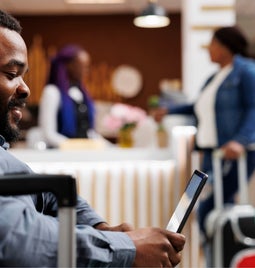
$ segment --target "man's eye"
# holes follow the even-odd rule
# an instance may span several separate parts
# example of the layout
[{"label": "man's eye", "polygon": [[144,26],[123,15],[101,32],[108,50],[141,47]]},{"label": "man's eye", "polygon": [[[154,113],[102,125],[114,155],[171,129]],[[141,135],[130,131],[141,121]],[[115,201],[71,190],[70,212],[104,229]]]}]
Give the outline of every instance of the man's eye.
[{"label": "man's eye", "polygon": [[6,72],[6,75],[8,79],[14,79],[16,77],[16,73],[8,72]]}]

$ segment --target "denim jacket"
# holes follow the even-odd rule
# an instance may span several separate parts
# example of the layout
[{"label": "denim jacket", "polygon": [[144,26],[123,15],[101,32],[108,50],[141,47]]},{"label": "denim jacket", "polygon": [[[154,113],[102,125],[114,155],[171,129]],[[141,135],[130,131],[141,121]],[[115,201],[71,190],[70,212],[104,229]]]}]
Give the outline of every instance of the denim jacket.
[{"label": "denim jacket", "polygon": [[[217,130],[218,145],[219,147],[231,140],[234,140],[246,146],[255,143],[255,62],[251,59],[236,55],[233,62],[233,69],[219,87],[216,95],[215,106],[215,114]],[[194,110],[194,104],[189,104],[187,105],[171,108],[171,114],[191,114],[195,115]],[[203,90],[207,84],[211,81],[215,74],[206,81],[204,87],[201,89]]]}]

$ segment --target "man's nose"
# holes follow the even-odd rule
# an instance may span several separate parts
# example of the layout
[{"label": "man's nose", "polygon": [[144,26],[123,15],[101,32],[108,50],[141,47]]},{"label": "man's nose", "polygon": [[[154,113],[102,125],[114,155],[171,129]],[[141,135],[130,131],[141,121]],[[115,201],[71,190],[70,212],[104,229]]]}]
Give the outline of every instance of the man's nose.
[{"label": "man's nose", "polygon": [[25,83],[23,79],[22,78],[17,89],[17,95],[18,93],[19,97],[24,98],[28,98],[30,95],[30,90],[26,83]]}]

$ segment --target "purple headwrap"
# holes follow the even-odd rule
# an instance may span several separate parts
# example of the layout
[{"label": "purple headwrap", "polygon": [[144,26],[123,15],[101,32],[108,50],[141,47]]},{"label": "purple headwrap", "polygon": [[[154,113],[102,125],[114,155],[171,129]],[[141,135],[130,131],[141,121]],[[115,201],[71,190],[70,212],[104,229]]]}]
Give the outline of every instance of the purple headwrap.
[{"label": "purple headwrap", "polygon": [[[66,136],[71,138],[75,137],[77,129],[76,130],[77,120],[75,114],[75,108],[74,104],[72,100],[68,95],[68,91],[71,85],[68,76],[66,67],[66,63],[67,63],[75,58],[79,52],[83,50],[82,48],[76,45],[67,45],[59,51],[56,56],[52,59],[51,63],[51,67],[48,82],[48,84],[53,84],[57,86],[60,91],[61,95],[62,104],[60,108],[58,118],[59,132]],[[82,84],[82,81],[79,81],[78,87],[80,88],[83,95],[84,101],[88,109],[89,127],[94,129],[94,104],[87,91]]]}]

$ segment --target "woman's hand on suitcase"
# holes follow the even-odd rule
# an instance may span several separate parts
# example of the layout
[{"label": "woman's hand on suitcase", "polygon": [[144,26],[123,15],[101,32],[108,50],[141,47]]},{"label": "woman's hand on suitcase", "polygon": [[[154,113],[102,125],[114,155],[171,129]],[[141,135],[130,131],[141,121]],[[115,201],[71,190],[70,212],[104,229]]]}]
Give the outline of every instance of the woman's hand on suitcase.
[{"label": "woman's hand on suitcase", "polygon": [[243,145],[235,141],[229,141],[229,142],[222,146],[221,148],[223,151],[225,160],[226,159],[237,159],[242,155],[240,154],[244,153],[245,149]]},{"label": "woman's hand on suitcase", "polygon": [[136,249],[136,255],[133,266],[136,267],[173,267],[177,265],[181,260],[181,255],[180,251],[183,249],[185,242],[185,237],[181,234],[171,232],[163,229],[157,228],[144,228],[138,229],[127,233],[133,241],[135,245]]}]

